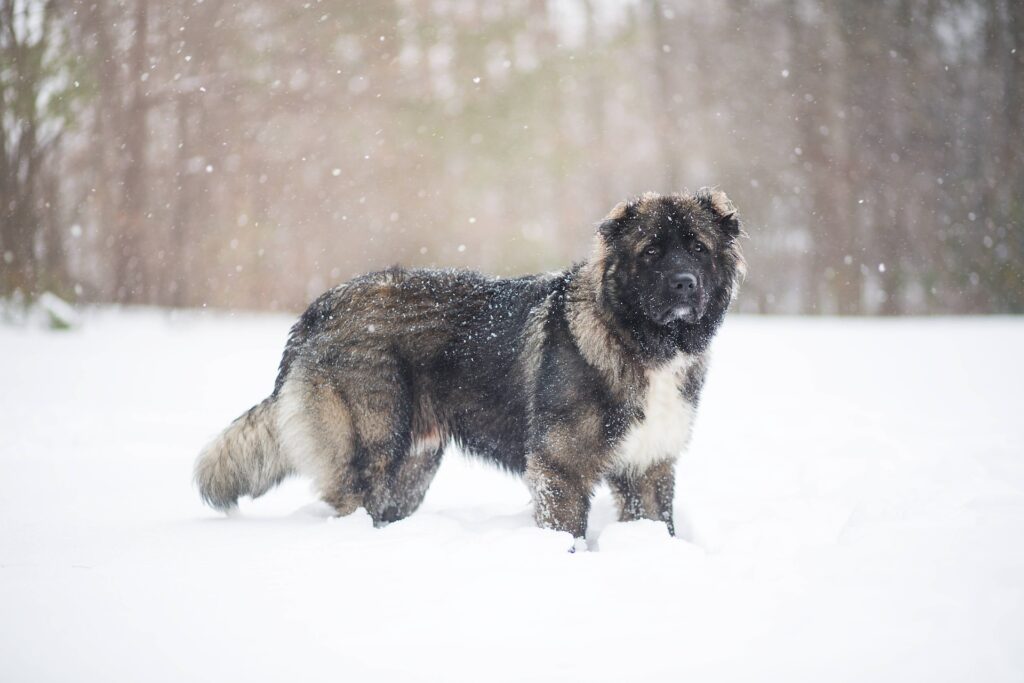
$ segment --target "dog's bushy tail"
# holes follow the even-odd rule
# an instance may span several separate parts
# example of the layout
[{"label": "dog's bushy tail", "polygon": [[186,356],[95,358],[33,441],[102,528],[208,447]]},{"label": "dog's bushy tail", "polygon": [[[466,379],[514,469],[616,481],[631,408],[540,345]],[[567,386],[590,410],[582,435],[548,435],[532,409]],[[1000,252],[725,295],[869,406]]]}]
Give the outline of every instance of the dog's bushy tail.
[{"label": "dog's bushy tail", "polygon": [[254,498],[265,493],[294,471],[291,464],[283,457],[276,434],[275,397],[270,397],[252,408],[235,420],[218,436],[202,450],[195,464],[194,480],[204,501],[212,507],[226,511],[236,506],[239,496],[248,495]]}]

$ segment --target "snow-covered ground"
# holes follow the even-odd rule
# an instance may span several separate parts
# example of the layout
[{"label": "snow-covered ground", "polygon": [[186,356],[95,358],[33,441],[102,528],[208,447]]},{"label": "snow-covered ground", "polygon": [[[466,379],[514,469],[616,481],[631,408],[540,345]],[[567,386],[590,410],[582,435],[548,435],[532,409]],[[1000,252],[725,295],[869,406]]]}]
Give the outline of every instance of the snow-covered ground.
[{"label": "snow-covered ground", "polygon": [[82,329],[69,332],[0,328],[0,681],[646,681],[1022,681],[1024,668],[1024,319],[853,321],[731,318],[719,338],[692,449],[680,461],[676,511],[684,540],[668,538],[655,523],[616,524],[609,493],[600,491],[590,521],[589,553],[568,554],[569,537],[535,529],[522,483],[450,452],[422,508],[409,519],[376,531],[364,513],[333,520],[298,479],[227,518],[202,507],[189,479],[199,447],[236,415],[270,392],[289,318],[105,310],[86,315]]}]

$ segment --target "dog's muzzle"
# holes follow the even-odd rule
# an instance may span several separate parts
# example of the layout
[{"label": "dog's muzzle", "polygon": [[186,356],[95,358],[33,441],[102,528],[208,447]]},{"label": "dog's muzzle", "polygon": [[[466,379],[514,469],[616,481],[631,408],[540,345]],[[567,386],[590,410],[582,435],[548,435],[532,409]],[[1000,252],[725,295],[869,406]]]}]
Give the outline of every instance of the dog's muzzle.
[{"label": "dog's muzzle", "polygon": [[665,324],[677,321],[682,321],[689,324],[697,322],[703,314],[705,304],[703,290],[696,275],[688,271],[677,271],[667,276],[665,282],[665,299],[667,303],[662,312],[660,323]]}]

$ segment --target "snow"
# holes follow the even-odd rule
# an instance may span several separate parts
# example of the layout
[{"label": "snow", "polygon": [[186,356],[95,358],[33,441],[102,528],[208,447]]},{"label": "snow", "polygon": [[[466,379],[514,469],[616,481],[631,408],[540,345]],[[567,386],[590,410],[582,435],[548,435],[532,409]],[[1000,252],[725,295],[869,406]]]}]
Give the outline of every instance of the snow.
[{"label": "snow", "polygon": [[1024,427],[1022,416],[1024,321],[1000,319],[870,321],[730,318],[720,336],[690,451],[680,460],[676,512],[681,539],[670,539],[658,522],[616,523],[610,494],[603,489],[595,499],[587,552],[568,553],[569,536],[534,528],[524,484],[450,452],[419,513],[379,531],[362,512],[337,520],[295,479],[227,519],[203,507],[189,482],[193,458],[209,437],[269,392],[290,321],[287,317],[101,310],[85,314],[80,328],[67,333],[0,326],[0,680],[7,681],[413,681],[642,681],[1020,681],[1024,675]]},{"label": "snow", "polygon": [[78,315],[73,306],[56,295],[50,292],[44,292],[39,298],[38,304],[42,312],[44,312],[47,318],[49,327],[56,329],[62,329],[74,327],[79,323]]}]

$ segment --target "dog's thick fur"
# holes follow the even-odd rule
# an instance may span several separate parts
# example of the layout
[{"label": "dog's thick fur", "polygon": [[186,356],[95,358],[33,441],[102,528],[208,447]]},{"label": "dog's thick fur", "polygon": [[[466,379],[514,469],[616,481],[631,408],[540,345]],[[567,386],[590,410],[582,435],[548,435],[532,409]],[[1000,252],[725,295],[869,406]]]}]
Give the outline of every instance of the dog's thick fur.
[{"label": "dog's thick fur", "polygon": [[707,365],[707,349],[743,277],[744,263],[737,241],[742,232],[736,211],[723,192],[703,190],[693,195],[646,195],[618,205],[598,227],[593,254],[586,262],[556,274],[497,279],[466,271],[389,270],[361,277],[332,289],[313,302],[292,329],[272,395],[236,420],[200,454],[194,475],[203,499],[218,509],[231,509],[241,495],[260,496],[293,472],[311,476],[324,499],[342,516],[363,506],[378,525],[401,519],[417,510],[450,441],[525,477],[534,499],[536,521],[542,526],[584,536],[592,491],[602,479],[612,487],[623,520],[646,518],[664,521],[673,531],[674,460],[687,444]]}]

